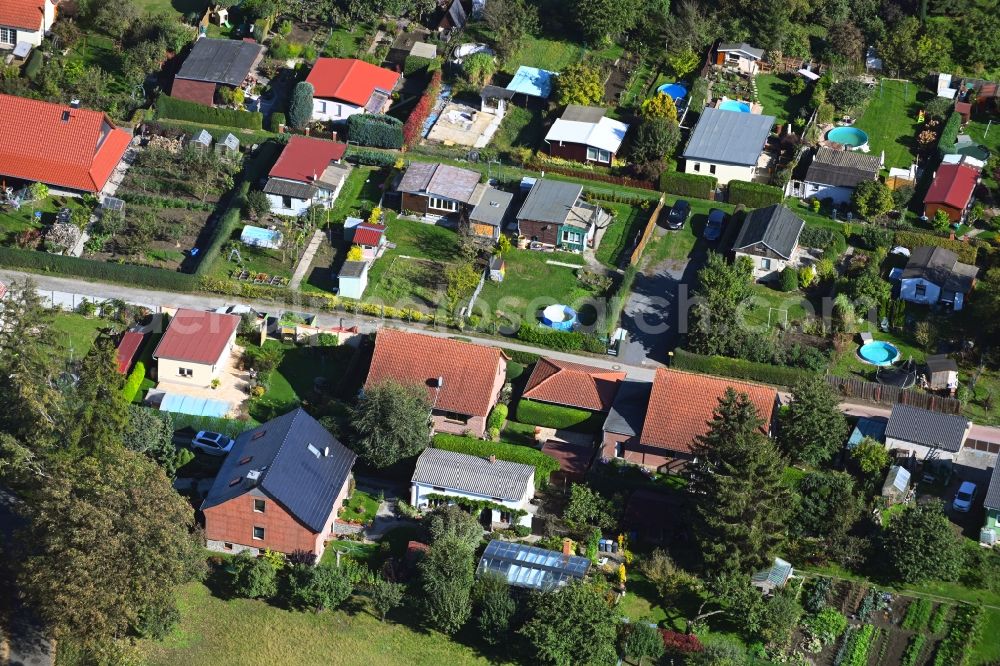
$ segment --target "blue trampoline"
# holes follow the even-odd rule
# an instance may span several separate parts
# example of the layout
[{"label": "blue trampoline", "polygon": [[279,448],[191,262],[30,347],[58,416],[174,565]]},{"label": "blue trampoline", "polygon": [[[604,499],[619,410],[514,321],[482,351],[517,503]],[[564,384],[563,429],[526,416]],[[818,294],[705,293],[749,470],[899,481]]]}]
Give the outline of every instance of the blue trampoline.
[{"label": "blue trampoline", "polygon": [[232,406],[224,401],[177,394],[164,393],[159,408],[162,411],[199,416],[205,416],[223,418],[231,411]]},{"label": "blue trampoline", "polygon": [[658,93],[666,94],[676,101],[685,98],[688,93],[687,88],[682,84],[674,82],[660,85],[657,89]]}]

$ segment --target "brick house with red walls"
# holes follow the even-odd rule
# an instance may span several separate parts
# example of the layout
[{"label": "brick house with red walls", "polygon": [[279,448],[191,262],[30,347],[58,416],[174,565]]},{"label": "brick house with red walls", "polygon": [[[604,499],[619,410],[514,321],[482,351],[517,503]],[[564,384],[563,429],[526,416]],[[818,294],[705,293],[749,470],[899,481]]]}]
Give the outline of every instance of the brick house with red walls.
[{"label": "brick house with red walls", "polygon": [[470,434],[480,437],[484,436],[488,414],[497,403],[506,378],[506,359],[500,349],[417,333],[411,333],[384,327],[377,333],[373,358],[365,386],[366,389],[388,380],[424,387],[432,407],[431,420],[434,431],[456,434]]},{"label": "brick house with red walls", "polygon": [[327,540],[332,538],[336,517],[348,495],[352,468],[357,456],[300,408],[241,434],[234,443],[201,507],[205,522],[206,546],[212,550],[237,553],[247,549],[258,555],[264,548],[289,554],[299,549],[321,557]]},{"label": "brick house with red walls", "polygon": [[202,37],[197,39],[182,64],[172,83],[170,96],[176,98],[209,106],[214,106],[219,88],[235,89],[244,87],[252,76],[264,55],[264,47],[252,41]]},{"label": "brick house with red walls", "polygon": [[[697,437],[707,433],[720,399],[730,387],[739,393],[746,393],[764,422],[762,432],[770,435],[779,403],[776,390],[764,385],[666,369],[658,369],[652,385],[628,381],[622,384],[603,429],[602,456],[658,469],[683,466],[692,456],[692,445]],[[643,394],[649,394],[644,402]]]}]

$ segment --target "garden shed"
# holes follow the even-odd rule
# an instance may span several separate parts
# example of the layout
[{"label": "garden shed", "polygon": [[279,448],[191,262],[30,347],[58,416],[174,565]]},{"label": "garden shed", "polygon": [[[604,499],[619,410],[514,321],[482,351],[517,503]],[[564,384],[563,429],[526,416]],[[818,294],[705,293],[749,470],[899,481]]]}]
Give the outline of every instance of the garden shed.
[{"label": "garden shed", "polygon": [[238,138],[231,133],[228,133],[221,141],[217,142],[215,148],[216,152],[222,156],[235,159],[239,156],[240,146],[240,142]]},{"label": "garden shed", "polygon": [[925,374],[925,380],[928,388],[932,390],[955,390],[958,385],[958,367],[956,361],[945,354],[939,354],[926,357],[925,362],[926,369]]},{"label": "garden shed", "polygon": [[344,297],[355,299],[361,299],[367,285],[367,280],[369,263],[365,261],[345,261],[338,274],[339,280],[339,294]]}]

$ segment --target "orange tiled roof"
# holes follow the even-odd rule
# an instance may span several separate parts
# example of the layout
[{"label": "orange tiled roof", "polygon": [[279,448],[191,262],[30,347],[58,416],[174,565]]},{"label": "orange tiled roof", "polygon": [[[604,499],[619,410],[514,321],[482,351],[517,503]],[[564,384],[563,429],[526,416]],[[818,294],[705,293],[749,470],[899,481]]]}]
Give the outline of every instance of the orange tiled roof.
[{"label": "orange tiled roof", "polygon": [[[435,409],[471,416],[486,416],[495,403],[494,384],[503,359],[499,349],[460,341],[384,328],[377,333],[373,358],[366,383],[366,388],[388,380],[424,386],[427,390],[429,399],[435,404]],[[437,392],[436,380],[443,377],[443,387]]]},{"label": "orange tiled roof", "polygon": [[101,190],[120,161],[132,137],[124,130],[116,128],[104,113],[18,97],[0,94],[0,175],[77,190],[96,192]]},{"label": "orange tiled roof", "polygon": [[318,98],[339,100],[362,107],[367,104],[375,90],[379,89],[391,92],[401,76],[397,73],[357,59],[327,58],[318,58],[306,80],[314,86],[314,96]]},{"label": "orange tiled roof", "polygon": [[523,393],[523,397],[587,410],[604,412],[609,410],[614,400],[619,382],[626,377],[626,373],[607,370],[586,365],[546,358],[542,358],[536,363]]},{"label": "orange tiled roof", "polygon": [[12,27],[29,31],[37,31],[41,29],[44,16],[44,0],[1,0],[0,5],[0,25]]},{"label": "orange tiled roof", "polygon": [[769,432],[777,398],[775,389],[763,385],[673,370],[657,369],[640,440],[640,444],[682,453],[689,453],[696,438],[707,433],[719,400],[728,387],[747,394],[765,423],[765,432]]}]

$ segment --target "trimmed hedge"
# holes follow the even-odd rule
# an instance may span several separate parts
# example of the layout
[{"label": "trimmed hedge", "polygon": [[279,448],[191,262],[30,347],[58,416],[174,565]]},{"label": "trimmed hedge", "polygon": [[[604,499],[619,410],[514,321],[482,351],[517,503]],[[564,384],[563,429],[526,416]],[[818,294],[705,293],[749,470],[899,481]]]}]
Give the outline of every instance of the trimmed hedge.
[{"label": "trimmed hedge", "polygon": [[595,353],[603,353],[607,350],[605,343],[593,335],[576,332],[565,332],[548,329],[534,323],[522,323],[517,334],[518,339],[525,342],[542,346],[561,351],[572,351],[583,350]]},{"label": "trimmed hedge", "polygon": [[487,420],[487,430],[501,429],[508,416],[508,408],[506,404],[498,403],[492,410]]},{"label": "trimmed hedge", "polygon": [[760,183],[735,180],[729,182],[727,199],[730,204],[737,205],[742,204],[749,208],[759,208],[781,203],[785,197],[781,188]]},{"label": "trimmed hedge", "polygon": [[895,244],[912,249],[922,246],[939,247],[954,251],[962,263],[975,264],[978,252],[977,244],[914,231],[896,231],[894,240]]},{"label": "trimmed hedge", "polygon": [[382,167],[393,166],[399,157],[397,153],[383,152],[376,149],[361,148],[353,146],[349,146],[346,153],[346,159],[350,162],[360,165]]},{"label": "trimmed hedge", "polygon": [[250,112],[228,109],[211,107],[161,94],[156,103],[156,118],[161,119],[171,119],[229,127],[257,130],[263,130],[263,115],[259,112]]},{"label": "trimmed hedge", "polygon": [[18,248],[0,247],[0,265],[13,269],[20,269],[32,272],[72,276],[87,279],[182,292],[196,291],[199,283],[193,275],[156,268],[134,265],[103,262]]},{"label": "trimmed hedge", "polygon": [[660,177],[660,189],[669,194],[704,199],[711,199],[718,183],[717,178],[713,176],[666,171]]},{"label": "trimmed hedge", "polygon": [[287,118],[285,114],[280,112],[275,112],[271,114],[269,127],[272,132],[278,132],[282,125],[287,125]]},{"label": "trimmed hedge", "polygon": [[403,141],[402,122],[395,117],[379,114],[354,114],[348,118],[348,136],[350,140],[364,146],[381,148],[398,149],[402,147]]},{"label": "trimmed hedge", "polygon": [[129,375],[122,390],[123,396],[127,402],[133,402],[138,394],[146,374],[146,369],[145,365],[142,361],[138,361]]},{"label": "trimmed hedge", "polygon": [[718,356],[704,356],[677,348],[674,352],[672,367],[677,369],[753,381],[780,386],[789,387],[799,382],[815,374],[804,369],[753,362],[741,359]]},{"label": "trimmed hedge", "polygon": [[439,449],[487,458],[493,454],[497,459],[529,465],[535,467],[535,485],[537,489],[546,485],[551,474],[559,470],[560,466],[556,459],[533,448],[514,444],[489,442],[470,437],[446,434],[438,434],[434,436],[432,446]]},{"label": "trimmed hedge", "polygon": [[436,68],[437,59],[409,55],[404,59],[404,76],[407,77],[423,72],[428,72]]},{"label": "trimmed hedge", "polygon": [[234,438],[246,431],[257,427],[260,423],[252,419],[244,420],[192,415],[177,413],[171,413],[175,432],[189,428],[196,432],[204,430],[220,433],[229,437]]},{"label": "trimmed hedge", "polygon": [[536,363],[541,357],[541,355],[534,353],[506,348],[501,348],[501,350],[509,357],[511,361],[527,366]]},{"label": "trimmed hedge", "polygon": [[575,408],[538,402],[523,397],[517,404],[516,413],[516,418],[518,422],[545,427],[591,433],[601,430],[605,419],[603,414]]}]

